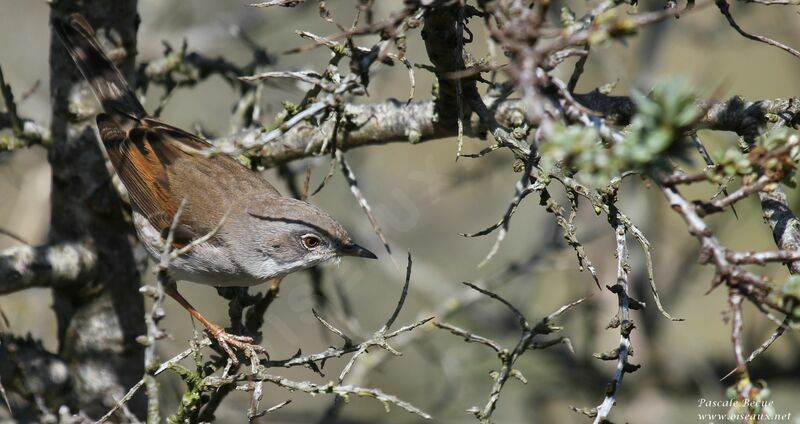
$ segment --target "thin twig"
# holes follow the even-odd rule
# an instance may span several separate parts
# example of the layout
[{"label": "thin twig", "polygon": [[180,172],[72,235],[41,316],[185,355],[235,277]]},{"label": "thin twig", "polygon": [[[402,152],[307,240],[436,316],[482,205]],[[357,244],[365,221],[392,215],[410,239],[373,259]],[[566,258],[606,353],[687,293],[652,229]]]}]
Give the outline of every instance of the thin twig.
[{"label": "thin twig", "polygon": [[351,192],[358,202],[372,226],[374,231],[382,243],[387,253],[394,263],[396,267],[399,267],[392,257],[391,247],[385,237],[382,230],[375,217],[369,204],[360,189],[357,182],[356,177],[351,168],[347,163],[341,150],[336,150],[335,157],[349,186]]},{"label": "thin twig", "polygon": [[789,53],[796,57],[800,57],[800,51],[767,37],[759,35],[754,35],[744,31],[736,22],[733,18],[730,12],[730,4],[725,0],[715,0],[715,4],[726,18],[731,27],[732,27],[741,35],[746,38],[764,43],[776,47]]}]

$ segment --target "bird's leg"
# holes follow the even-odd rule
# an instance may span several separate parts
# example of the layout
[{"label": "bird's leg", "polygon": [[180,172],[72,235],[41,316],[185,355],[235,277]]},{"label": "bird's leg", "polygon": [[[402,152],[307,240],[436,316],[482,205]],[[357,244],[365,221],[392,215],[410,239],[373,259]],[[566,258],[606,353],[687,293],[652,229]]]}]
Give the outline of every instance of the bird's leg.
[{"label": "bird's leg", "polygon": [[221,327],[210,322],[198,311],[178,292],[175,284],[173,283],[166,288],[165,292],[174,299],[189,312],[191,316],[198,320],[208,330],[211,335],[226,352],[234,364],[239,364],[232,347],[243,351],[252,350],[258,353],[262,353],[267,354],[266,349],[260,345],[252,344],[253,338],[244,336],[240,336],[229,334]]}]

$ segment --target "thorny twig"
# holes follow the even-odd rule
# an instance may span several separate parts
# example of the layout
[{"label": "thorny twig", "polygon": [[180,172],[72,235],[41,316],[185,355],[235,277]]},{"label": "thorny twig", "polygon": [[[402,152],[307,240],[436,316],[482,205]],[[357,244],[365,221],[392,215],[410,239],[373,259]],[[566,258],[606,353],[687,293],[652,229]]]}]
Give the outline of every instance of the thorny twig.
[{"label": "thorny twig", "polygon": [[171,260],[175,258],[172,255],[172,245],[174,237],[175,229],[179,224],[180,218],[186,206],[186,199],[182,199],[174,216],[162,248],[162,252],[158,267],[155,287],[149,286],[143,287],[140,291],[153,299],[150,314],[145,316],[145,320],[147,327],[147,335],[144,340],[145,348],[145,375],[143,379],[146,385],[148,401],[148,422],[160,422],[160,403],[158,395],[158,384],[153,373],[157,370],[158,363],[156,352],[156,342],[168,335],[158,327],[158,322],[166,316],[162,306],[166,287],[171,284],[168,274]]},{"label": "thorny twig", "polygon": [[479,343],[487,346],[494,350],[501,362],[501,369],[493,374],[494,383],[487,402],[483,408],[474,407],[467,410],[482,423],[491,423],[491,418],[499,400],[502,389],[510,377],[516,378],[522,382],[527,383],[525,377],[517,370],[513,368],[518,358],[530,349],[537,349],[549,347],[564,342],[571,350],[571,344],[568,338],[564,337],[540,343],[534,341],[536,336],[547,335],[561,329],[552,325],[551,321],[569,309],[583,302],[587,298],[583,298],[565,305],[544,318],[534,326],[530,325],[524,315],[508,301],[494,293],[469,283],[463,283],[476,291],[498,301],[506,306],[519,322],[521,329],[521,335],[515,347],[511,350],[504,348],[497,342],[483,336],[479,336],[450,324],[438,322],[434,323],[437,327],[448,331],[469,341]]},{"label": "thorny twig", "polygon": [[[383,403],[388,413],[390,405],[394,405],[427,420],[433,419],[430,415],[415,406],[396,397],[385,393],[378,389],[330,383],[322,385],[305,381],[295,381],[282,377],[266,373],[260,371],[252,377],[257,382],[265,381],[287,389],[290,391],[298,391],[313,394],[322,394],[329,393],[346,398],[355,397],[370,397],[378,400]],[[212,386],[220,384],[227,384],[232,381],[236,381],[235,378],[224,379],[215,377],[208,379],[207,383]],[[254,389],[256,383],[251,382],[237,385],[235,390],[250,391]]]},{"label": "thorny twig", "polygon": [[[410,283],[411,275],[412,259],[409,251],[407,258],[407,264],[405,281],[400,299],[392,314],[384,325],[374,334],[372,338],[366,342],[362,343],[356,353],[352,356],[339,375],[338,380],[341,384],[345,378],[361,355],[365,353],[369,347],[378,346],[397,356],[402,354],[393,348],[386,342],[387,336],[387,332],[391,327],[397,318],[404,304]],[[423,324],[433,318],[428,318],[419,321],[411,326],[410,329]]]},{"label": "thorny twig", "polygon": [[392,258],[392,253],[391,248],[383,233],[369,204],[358,185],[355,175],[345,158],[342,150],[336,150],[334,154],[352,194],[357,200],[359,205],[366,215],[376,234],[382,243],[389,257]]},{"label": "thorny twig", "polygon": [[[619,328],[620,334],[619,344],[615,352],[617,361],[617,366],[612,380],[606,390],[606,395],[603,401],[596,409],[594,419],[595,424],[605,422],[611,411],[612,407],[616,404],[617,394],[621,387],[622,381],[625,373],[631,373],[639,369],[639,365],[630,364],[629,357],[631,350],[630,335],[635,326],[630,317],[630,310],[640,303],[632,299],[629,294],[628,276],[629,272],[628,255],[625,226],[620,221],[615,206],[609,201],[612,213],[608,218],[615,232],[617,264],[617,279],[615,284],[607,288],[618,296],[618,312],[609,326],[613,328]],[[612,359],[604,357],[601,359]],[[641,309],[639,305],[636,309]]]},{"label": "thorny twig", "polygon": [[[425,318],[411,324],[403,326],[393,331],[389,331],[403,307],[410,283],[411,275],[411,257],[409,253],[405,281],[400,299],[389,319],[370,339],[354,346],[349,337],[314,312],[315,316],[330,330],[344,339],[346,344],[341,348],[331,348],[322,352],[305,356],[298,356],[282,361],[265,360],[260,363],[254,362],[251,357],[250,373],[231,375],[225,372],[222,377],[208,376],[200,382],[199,388],[204,391],[213,391],[228,387],[237,390],[253,391],[252,403],[248,414],[249,418],[256,418],[262,414],[258,409],[260,382],[265,381],[293,390],[298,390],[310,393],[333,393],[343,397],[352,396],[364,396],[373,397],[385,403],[391,403],[429,420],[429,415],[410,404],[376,389],[372,389],[342,384],[344,378],[360,355],[366,352],[369,347],[378,346],[399,355],[400,353],[387,344],[388,340],[422,326],[433,318]],[[319,373],[326,359],[342,356],[349,353],[355,353],[340,374],[339,384],[320,385],[308,382],[296,382],[267,373],[268,368],[279,367],[289,368],[299,366],[309,367]],[[155,377],[167,369],[176,369],[178,362],[190,355],[200,355],[200,349],[211,345],[210,339],[204,338],[189,349],[174,357],[153,370],[152,376]],[[101,423],[107,420],[134,395],[137,390],[146,383],[143,378],[118,402],[117,406],[99,421]],[[249,383],[242,385],[233,384],[244,379],[250,379]],[[270,409],[274,410],[285,405],[285,403]],[[274,297],[266,297],[268,304]],[[255,313],[263,316],[263,311]]]}]

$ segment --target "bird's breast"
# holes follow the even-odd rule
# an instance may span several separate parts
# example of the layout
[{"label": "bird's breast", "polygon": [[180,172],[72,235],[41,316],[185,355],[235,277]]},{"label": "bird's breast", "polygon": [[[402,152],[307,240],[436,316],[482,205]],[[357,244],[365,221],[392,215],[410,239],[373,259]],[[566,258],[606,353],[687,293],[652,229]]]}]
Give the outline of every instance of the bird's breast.
[{"label": "bird's breast", "polygon": [[[195,245],[188,251],[170,261],[169,268],[170,276],[176,280],[187,281],[219,287],[242,287],[256,285],[267,281],[267,279],[255,277],[241,270],[232,258],[226,246],[203,242]],[[161,259],[164,242],[160,233],[138,209],[133,207],[133,221],[139,238],[150,256],[158,263]]]}]

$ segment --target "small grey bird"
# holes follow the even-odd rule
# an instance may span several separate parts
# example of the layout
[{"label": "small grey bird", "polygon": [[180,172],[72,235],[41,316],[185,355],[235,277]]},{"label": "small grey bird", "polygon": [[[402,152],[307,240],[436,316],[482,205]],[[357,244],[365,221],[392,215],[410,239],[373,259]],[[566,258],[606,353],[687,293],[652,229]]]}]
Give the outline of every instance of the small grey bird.
[{"label": "small grey bird", "polygon": [[[90,26],[82,16],[74,13],[67,20],[54,23],[54,29],[105,111],[96,117],[99,134],[115,170],[129,193],[135,227],[139,237],[151,256],[159,259],[180,204],[185,201],[185,206],[173,231],[172,248],[182,248],[208,234],[214,233],[207,241],[196,243],[184,254],[171,261],[169,272],[172,278],[216,286],[251,286],[343,256],[377,258],[374,254],[354,243],[344,228],[327,213],[306,202],[282,196],[271,184],[233,159],[223,155],[208,157],[198,153],[211,147],[210,142],[149,116],[111,60],[105,55]],[[179,294],[172,283],[166,292],[201,322],[235,362],[236,357],[231,347],[265,352],[263,347],[252,344],[251,338],[229,334],[206,319]]]}]

